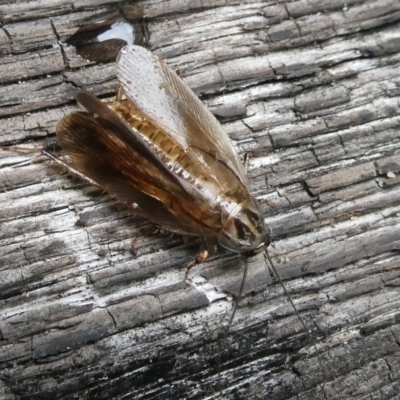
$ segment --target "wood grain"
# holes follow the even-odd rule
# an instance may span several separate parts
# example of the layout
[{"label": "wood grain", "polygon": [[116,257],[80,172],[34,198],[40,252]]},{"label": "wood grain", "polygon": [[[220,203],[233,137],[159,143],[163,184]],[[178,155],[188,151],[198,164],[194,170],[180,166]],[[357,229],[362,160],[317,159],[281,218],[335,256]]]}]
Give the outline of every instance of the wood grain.
[{"label": "wood grain", "polygon": [[[117,87],[113,63],[101,64],[81,57],[77,47],[67,44],[70,37],[82,31],[89,34],[97,22],[127,20],[145,31],[149,48],[166,59],[217,116],[241,153],[250,155],[248,172],[254,195],[259,199],[273,238],[268,253],[303,319],[318,342],[313,346],[288,301],[284,291],[262,255],[249,259],[249,277],[228,337],[221,337],[241,282],[245,261],[233,254],[222,251],[193,270],[194,286],[185,284],[186,265],[196,256],[203,240],[187,240],[153,227],[97,188],[90,187],[35,153],[0,152],[0,399],[192,399],[213,398],[236,399],[396,399],[400,390],[400,107],[400,4],[398,0],[186,1],[147,0],[134,3],[105,0],[0,1],[0,145],[16,144],[39,148],[53,139],[57,120],[77,107],[73,98],[80,87],[106,98],[113,96]],[[324,378],[317,357],[318,351],[327,374]]]}]

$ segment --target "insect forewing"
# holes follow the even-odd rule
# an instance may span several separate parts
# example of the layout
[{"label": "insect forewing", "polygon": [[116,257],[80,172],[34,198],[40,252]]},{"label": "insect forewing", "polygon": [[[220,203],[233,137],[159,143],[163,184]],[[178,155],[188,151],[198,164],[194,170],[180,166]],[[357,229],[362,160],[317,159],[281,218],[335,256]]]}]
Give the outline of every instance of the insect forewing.
[{"label": "insect forewing", "polygon": [[[174,141],[178,143],[193,160],[198,160],[199,164],[210,177],[214,176],[217,166],[226,166],[235,176],[238,181],[247,188],[247,178],[242,164],[228,136],[214,116],[162,59],[142,47],[136,46],[126,46],[120,53],[117,65],[117,76],[124,94],[138,110],[142,114],[150,121],[160,126]],[[218,184],[224,189],[228,188],[234,184],[229,174],[218,176]],[[223,182],[224,178],[230,182]],[[215,164],[212,160],[216,160]]]},{"label": "insect forewing", "polygon": [[[172,174],[136,132],[132,129],[112,110],[90,93],[80,91],[77,96],[77,100],[87,109],[89,113],[74,112],[63,118],[57,125],[57,137],[62,147],[71,158],[74,167],[93,180],[123,203],[133,206],[138,214],[174,232],[210,236],[210,231],[201,223],[196,223],[196,215],[201,213],[202,202],[197,196],[193,196],[176,176]],[[190,204],[197,212],[187,212],[180,204]]]}]

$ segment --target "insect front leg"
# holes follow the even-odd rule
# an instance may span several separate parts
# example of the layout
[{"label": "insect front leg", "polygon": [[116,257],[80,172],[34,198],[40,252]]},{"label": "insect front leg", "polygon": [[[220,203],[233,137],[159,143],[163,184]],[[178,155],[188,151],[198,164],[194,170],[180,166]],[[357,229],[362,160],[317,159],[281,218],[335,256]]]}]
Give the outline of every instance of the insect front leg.
[{"label": "insect front leg", "polygon": [[193,283],[192,279],[190,278],[189,277],[190,270],[197,265],[203,262],[207,259],[209,254],[207,249],[202,249],[198,254],[193,261],[188,264],[186,268],[185,279],[185,280],[187,283],[192,285]]},{"label": "insect front leg", "polygon": [[193,281],[189,276],[190,271],[197,265],[202,263],[212,255],[215,253],[216,249],[216,245],[214,240],[209,239],[205,239],[205,243],[203,247],[199,252],[193,261],[192,261],[188,264],[186,268],[185,279],[186,283],[193,285]]}]

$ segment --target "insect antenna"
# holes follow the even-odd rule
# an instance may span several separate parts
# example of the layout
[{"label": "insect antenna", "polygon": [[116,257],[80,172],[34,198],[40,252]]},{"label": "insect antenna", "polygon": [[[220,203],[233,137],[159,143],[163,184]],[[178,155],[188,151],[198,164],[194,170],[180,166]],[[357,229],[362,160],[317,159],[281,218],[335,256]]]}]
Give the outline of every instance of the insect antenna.
[{"label": "insect antenna", "polygon": [[218,345],[217,369],[218,379],[218,383],[217,387],[222,397],[221,373],[221,355],[222,349],[221,342],[226,342],[229,332],[231,326],[237,310],[239,302],[241,298],[243,293],[248,271],[248,266],[247,257],[245,257],[245,265],[242,279],[238,294],[235,298],[232,312],[226,325],[220,333],[217,341]]},{"label": "insect antenna", "polygon": [[327,374],[318,350],[317,349],[317,341],[315,337],[310,332],[304,320],[301,316],[296,307],[282,279],[280,275],[274,265],[267,251],[264,251],[264,256],[266,263],[270,265],[275,275],[283,289],[284,292],[292,307],[294,311],[309,339],[316,353],[318,362],[320,366],[324,379],[324,383],[321,386],[322,391],[327,380]]},{"label": "insect antenna", "polygon": [[245,258],[245,266],[241,283],[238,294],[235,299],[232,313],[230,317],[227,325],[225,329],[226,333],[226,336],[229,332],[229,329],[235,316],[238,306],[238,304],[242,296],[247,276],[248,269],[248,265],[247,258]]}]

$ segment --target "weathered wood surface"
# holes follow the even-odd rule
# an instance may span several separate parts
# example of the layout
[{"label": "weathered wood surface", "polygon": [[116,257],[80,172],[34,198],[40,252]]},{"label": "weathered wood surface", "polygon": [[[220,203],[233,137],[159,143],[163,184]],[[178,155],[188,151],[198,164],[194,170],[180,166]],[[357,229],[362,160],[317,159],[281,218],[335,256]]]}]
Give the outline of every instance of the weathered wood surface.
[{"label": "weathered wood surface", "polygon": [[112,95],[116,88],[113,64],[98,64],[81,59],[74,47],[63,44],[77,29],[108,18],[132,20],[143,12],[150,48],[167,59],[218,116],[241,152],[250,154],[249,174],[254,192],[261,203],[274,240],[268,251],[297,307],[318,340],[317,347],[328,375],[324,380],[314,349],[262,255],[251,259],[245,294],[226,340],[216,340],[230,314],[243,271],[243,261],[224,252],[193,270],[196,289],[184,283],[185,266],[196,255],[201,241],[186,242],[145,222],[102,192],[79,182],[36,155],[0,152],[0,294],[0,397],[6,399],[218,398],[237,399],[396,399],[400,392],[400,106],[400,4],[399,0],[259,1],[146,1],[135,3],[106,0],[0,1],[0,144],[41,145],[43,139],[53,136],[57,120],[76,106],[73,99],[76,88],[82,87],[99,95]]}]

